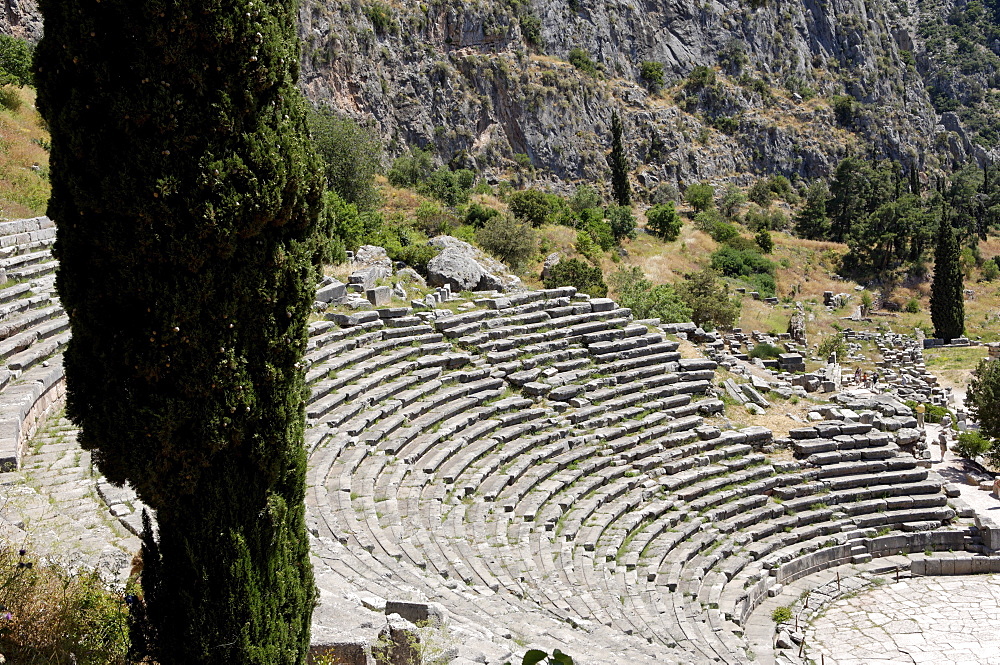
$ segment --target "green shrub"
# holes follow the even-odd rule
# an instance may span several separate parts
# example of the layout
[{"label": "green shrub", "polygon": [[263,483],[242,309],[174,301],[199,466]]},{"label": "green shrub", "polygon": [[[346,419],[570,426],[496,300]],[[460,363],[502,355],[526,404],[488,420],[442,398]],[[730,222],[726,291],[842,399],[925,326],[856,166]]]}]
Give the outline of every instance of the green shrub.
[{"label": "green shrub", "polygon": [[643,61],[640,66],[640,77],[652,87],[657,88],[661,87],[664,83],[664,68],[662,63],[655,61]]},{"label": "green shrub", "polygon": [[776,358],[784,352],[781,349],[773,345],[766,343],[757,343],[754,347],[748,354],[750,358],[762,358],[760,359]]},{"label": "green shrub", "polygon": [[583,72],[592,76],[597,76],[598,72],[597,65],[586,51],[578,47],[573,47],[568,54],[567,59],[574,67]]},{"label": "green shrub", "polygon": [[919,313],[920,309],[920,304],[918,300],[914,298],[908,301],[905,306],[905,311],[909,313]]},{"label": "green shrub", "polygon": [[582,255],[595,265],[599,264],[601,256],[601,249],[589,232],[585,230],[578,231],[576,241],[574,247],[578,253]]},{"label": "green shrub", "polygon": [[548,275],[544,280],[544,286],[549,289],[565,286],[575,286],[579,292],[587,294],[593,297],[607,297],[608,287],[604,281],[601,269],[578,259],[573,258],[561,261],[551,268]]},{"label": "green shrub", "polygon": [[824,339],[820,344],[817,351],[819,357],[824,360],[834,353],[837,353],[838,363],[846,355],[847,349],[846,343],[842,335],[838,334],[834,334]]},{"label": "green shrub", "polygon": [[772,612],[771,619],[776,623],[783,623],[791,621],[793,617],[793,614],[790,608],[786,606],[776,607]]},{"label": "green shrub", "polygon": [[741,207],[746,203],[747,198],[739,188],[732,184],[728,184],[717,203],[720,211],[725,218],[731,220],[737,220]]},{"label": "green shrub", "polygon": [[989,260],[984,262],[981,269],[981,279],[984,281],[993,281],[1000,277],[1000,268],[998,268],[997,263],[993,260]]},{"label": "green shrub", "polygon": [[754,240],[764,254],[770,254],[774,248],[774,244],[770,234],[766,229],[760,229],[755,236]]},{"label": "green shrub", "polygon": [[658,318],[664,323],[675,322],[683,322],[691,320],[691,310],[670,285],[653,285],[643,274],[640,268],[633,266],[620,269],[611,275],[609,281],[621,306],[631,309],[633,317],[637,319]]},{"label": "green shrub", "polygon": [[756,291],[764,297],[772,297],[776,295],[776,284],[774,276],[766,273],[755,273],[743,279],[748,285],[751,290]]},{"label": "green shrub", "polygon": [[536,255],[538,247],[538,239],[537,234],[529,224],[507,216],[497,215],[489,218],[475,236],[478,243],[483,249],[516,271],[521,269]]},{"label": "green shrub", "polygon": [[646,214],[647,220],[647,228],[650,232],[664,240],[669,241],[677,240],[682,224],[682,219],[676,211],[673,200],[668,202],[655,205],[647,210]]},{"label": "green shrub", "polygon": [[831,106],[838,122],[842,125],[849,126],[853,123],[857,113],[857,102],[853,97],[842,95],[834,95],[831,100]]},{"label": "green shrub", "polygon": [[608,221],[603,218],[598,218],[589,221],[584,229],[597,244],[601,250],[606,251],[610,250],[616,245],[612,227]]},{"label": "green shrub", "polygon": [[348,202],[357,205],[360,210],[372,210],[378,207],[381,197],[375,183],[375,175],[381,171],[382,148],[372,129],[363,127],[353,120],[329,110],[311,110],[307,117],[310,133],[317,151],[323,159],[327,186]]},{"label": "green shrub", "polygon": [[715,191],[713,187],[706,183],[692,184],[686,189],[684,195],[685,201],[691,205],[698,213],[709,209],[714,206],[714,195]]},{"label": "green shrub", "polygon": [[371,22],[376,33],[381,35],[388,33],[396,34],[398,31],[398,27],[393,18],[392,8],[384,2],[374,2],[364,8],[364,12]]},{"label": "green shrub", "polygon": [[72,572],[56,564],[39,560],[26,551],[6,546],[0,552],[0,608],[5,613],[0,616],[0,654],[4,654],[7,663],[78,663],[82,665],[126,665],[129,646],[128,603],[134,602],[135,596],[112,592],[104,584],[96,572],[79,571]]},{"label": "green shrub", "polygon": [[508,198],[508,206],[511,212],[516,218],[529,223],[535,227],[541,226],[547,219],[551,211],[549,197],[542,191],[535,189],[526,189],[513,192]]},{"label": "green shrub", "polygon": [[423,150],[419,148],[411,147],[407,153],[396,158],[387,174],[387,178],[392,185],[403,187],[413,187],[428,178],[433,171],[432,153],[428,150]]},{"label": "green shrub", "polygon": [[748,199],[753,202],[764,208],[770,207],[773,201],[773,193],[768,185],[767,180],[762,178],[757,180],[751,187],[748,193]]},{"label": "green shrub", "polygon": [[603,202],[600,194],[595,188],[589,185],[578,185],[568,202],[569,206],[574,212],[579,213],[587,209],[593,209],[601,207]]},{"label": "green shrub", "polygon": [[466,212],[465,219],[466,223],[478,228],[483,227],[491,218],[499,216],[501,213],[497,210],[491,207],[482,205],[478,203],[472,203],[468,208]]},{"label": "green shrub", "polygon": [[685,86],[693,90],[697,90],[715,83],[716,77],[714,70],[704,65],[700,65],[695,67],[688,76]]},{"label": "green shrub", "polygon": [[636,221],[631,208],[627,206],[611,205],[605,210],[605,216],[608,222],[614,241],[619,242],[626,238],[635,238]]},{"label": "green shrub", "polygon": [[418,192],[433,197],[450,206],[458,205],[468,201],[471,189],[476,179],[475,173],[468,169],[452,170],[446,167],[441,167],[433,172],[418,185]]},{"label": "green shrub", "polygon": [[754,274],[768,274],[773,276],[775,272],[775,264],[754,251],[740,250],[728,245],[724,245],[711,255],[711,267],[724,275],[732,277],[748,277]]},{"label": "green shrub", "polygon": [[952,446],[952,450],[962,458],[973,460],[982,455],[987,455],[992,448],[992,442],[977,431],[968,431],[958,434],[956,443]]},{"label": "green shrub", "polygon": [[7,35],[0,35],[0,85],[29,86],[33,84],[32,66],[33,62],[33,48],[30,42]]},{"label": "green shrub", "polygon": [[519,16],[519,22],[524,40],[529,44],[541,47],[543,43],[541,32],[541,20],[533,14],[526,13]]}]

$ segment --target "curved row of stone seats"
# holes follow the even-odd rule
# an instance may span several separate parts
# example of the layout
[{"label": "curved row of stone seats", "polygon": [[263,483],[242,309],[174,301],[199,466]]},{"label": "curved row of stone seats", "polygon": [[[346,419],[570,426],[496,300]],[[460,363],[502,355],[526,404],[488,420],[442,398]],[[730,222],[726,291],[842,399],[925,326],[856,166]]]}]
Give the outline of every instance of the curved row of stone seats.
[{"label": "curved row of stone seats", "polygon": [[[525,561],[493,559],[489,564],[480,562],[480,557],[449,541],[433,537],[434,527],[455,521],[427,512],[454,500],[457,505],[483,506],[476,494],[490,500],[498,514],[517,516],[521,522],[527,514],[515,510],[521,496],[536,496],[535,491],[552,480],[538,470],[550,460],[569,452],[574,443],[571,429],[584,432],[594,426],[587,414],[576,417],[580,407],[552,408],[553,401],[531,395],[550,405],[531,408],[532,400],[524,397],[493,395],[483,404],[452,404],[442,416],[425,424],[416,436],[386,446],[386,437],[378,437],[379,445],[355,452],[342,448],[325,471],[326,496],[336,475],[341,497],[353,495],[361,512],[375,511],[375,519],[366,518],[364,526],[356,522],[369,551],[398,564],[406,562],[418,570],[430,568],[445,579],[458,579],[491,593],[508,593],[507,588],[518,590],[515,597],[536,597],[525,570],[508,574],[508,566],[523,566]],[[650,399],[646,409],[613,403],[616,422],[628,419],[617,412],[638,409],[617,431],[626,432],[652,426],[666,418],[681,421],[689,415],[664,413],[651,420],[652,410],[688,407],[694,390],[688,385],[689,392],[678,394],[675,389],[664,399],[679,398],[668,404]],[[429,527],[417,531],[431,537],[416,537],[405,543],[392,542],[391,526],[379,524],[378,514],[388,515],[392,508],[403,513],[403,521],[419,520]],[[505,376],[504,370],[480,356],[486,376]],[[586,333],[555,335],[578,346]],[[430,414],[452,401],[455,395],[431,404]],[[722,403],[703,399],[707,412],[718,411]],[[677,426],[651,430],[650,437],[667,435]],[[591,441],[610,436],[611,432],[589,433]],[[436,481],[445,480],[454,490],[444,493]],[[358,536],[345,524],[345,540]],[[700,422],[700,417],[681,424],[695,428]],[[709,386],[703,374],[697,377],[704,389]],[[628,455],[629,445],[621,444],[621,455]],[[556,612],[555,616],[568,621],[573,617]],[[448,330],[450,321],[445,320],[442,330]],[[580,462],[560,460],[566,465]],[[705,372],[701,366],[691,372]],[[638,463],[643,457],[631,455]],[[615,477],[626,477],[624,470]],[[693,383],[673,380],[668,383]],[[550,307],[564,306],[557,302]],[[503,385],[518,387],[512,382]]]},{"label": "curved row of stone seats", "polygon": [[772,490],[772,499],[779,500],[785,517],[774,517],[752,529],[758,534],[772,532],[758,542],[766,547],[755,548],[756,560],[736,574],[722,593],[724,615],[741,625],[765,597],[776,592],[784,582],[829,566],[862,562],[882,554],[870,539],[893,531],[918,532],[942,529],[955,517],[955,511],[949,508],[939,480],[931,479],[912,454],[902,452],[889,433],[874,429],[870,422],[827,421],[789,432],[798,462],[785,466],[791,477]]},{"label": "curved row of stone seats", "polygon": [[[489,566],[475,565],[475,555],[463,554],[460,547],[448,545],[442,546],[440,542],[434,542],[430,539],[420,542],[420,550],[427,553],[433,569],[450,579],[460,579],[468,585],[482,585],[492,591],[513,588],[519,589],[518,594],[527,597],[543,597],[550,600],[552,612],[563,612],[566,620],[573,621],[574,613],[578,622],[585,622],[589,612],[593,612],[599,607],[605,607],[609,605],[620,604],[617,600],[612,604],[591,598],[588,606],[578,607],[575,613],[569,611],[566,598],[575,598],[571,590],[580,586],[576,581],[561,589],[540,594],[536,585],[540,582],[527,571],[517,569],[527,561],[537,561],[539,557],[524,553],[508,556],[493,565],[492,570]],[[533,516],[546,502],[537,500],[538,493],[535,489],[544,488],[545,484],[553,481],[537,470],[540,462],[543,464],[554,455],[576,455],[561,461],[565,464],[578,464],[578,459],[583,456],[578,454],[578,450],[567,450],[567,446],[574,445],[571,440],[565,444],[557,440],[554,446],[536,451],[538,444],[550,443],[551,439],[531,441],[525,448],[516,451],[530,450],[538,454],[507,470],[512,472],[493,482],[482,494],[494,500],[501,499],[503,514],[517,518],[520,524],[536,521]],[[613,477],[595,476],[598,480],[593,486],[602,487],[601,496],[590,503],[596,505],[617,500],[619,496],[628,491],[626,483],[622,483],[626,488],[623,492],[615,487],[604,489],[610,479],[612,484],[622,481],[633,473],[632,469],[623,469],[618,467]],[[478,481],[467,484],[458,483],[456,495],[462,501],[472,499],[474,506],[485,505],[475,502],[475,494],[479,485]],[[423,470],[425,474],[433,474],[440,465],[440,461],[449,459],[450,455],[442,453],[440,447],[434,447],[429,453],[433,461],[424,465]],[[636,632],[638,627],[632,619],[626,616],[618,616],[618,623],[610,618],[607,623],[614,625],[622,624],[627,632]],[[595,533],[610,533],[606,525],[590,524],[588,531],[592,541]],[[441,501],[440,491],[431,489],[426,503],[433,505],[431,501]],[[452,484],[462,475],[453,471],[444,479]],[[497,538],[510,538],[506,527],[497,529]],[[522,497],[536,497],[527,508],[518,508],[523,504]],[[506,461],[501,457],[501,462],[492,466],[488,471],[495,472]],[[530,542],[531,534],[544,533],[544,530],[536,530],[528,529],[527,541]],[[579,501],[579,494],[564,503],[571,505]],[[428,487],[434,487],[432,482],[422,484],[422,492],[426,492]],[[503,491],[512,497],[507,503],[503,503]],[[483,431],[489,433],[495,426],[487,423]],[[454,517],[443,518],[446,523],[456,522]],[[640,461],[646,457],[641,453],[633,456]],[[599,432],[597,437],[606,437],[610,432]],[[555,520],[549,520],[547,528],[551,529],[554,525]],[[632,451],[632,445],[626,444],[622,449]],[[483,521],[473,517],[469,523],[478,523]],[[589,551],[592,547],[586,546],[579,551]],[[620,514],[633,513],[628,510],[620,510]],[[436,520],[429,520],[428,525],[436,525]],[[419,465],[420,458],[413,460],[407,459]],[[548,556],[540,558],[543,562],[548,560]],[[512,485],[511,477],[518,478]],[[607,594],[611,598],[618,598],[620,594],[614,596]],[[730,648],[725,652],[730,654],[734,651]],[[379,484],[375,481],[376,493]],[[466,542],[458,537],[457,542]],[[647,421],[643,424],[648,427],[650,423]],[[466,523],[463,518],[458,524]],[[649,634],[649,628],[642,630]],[[670,643],[669,639],[659,641]],[[417,451],[418,455],[425,451]],[[498,487],[501,492],[495,492]],[[471,565],[467,561],[473,561]],[[602,519],[607,520],[605,515]],[[558,464],[553,465],[558,468]]]},{"label": "curved row of stone seats", "polygon": [[69,340],[68,320],[54,292],[54,275],[57,265],[49,250],[55,239],[55,225],[46,216],[38,218],[0,222],[0,362],[0,468],[11,469],[19,466],[24,446],[42,416],[62,396],[64,388],[62,365],[59,356]]},{"label": "curved row of stone seats", "polygon": [[[704,421],[723,407],[707,395],[716,363],[680,357],[677,343],[608,300],[581,298],[567,289],[480,300],[485,309],[459,313],[380,310],[314,323],[308,353],[312,458],[310,525],[328,551],[320,552],[377,595],[436,599],[470,621],[529,613],[537,622],[556,621],[625,646],[635,659],[742,662],[747,658],[740,628],[757,604],[793,573],[872,556],[862,545],[885,530],[938,527],[952,516],[936,483],[897,444],[910,421],[894,411],[859,415],[856,422],[825,422],[791,433],[798,461],[769,461],[760,450],[773,442],[768,430],[722,431]],[[523,623],[516,630],[529,640],[541,634]]]}]

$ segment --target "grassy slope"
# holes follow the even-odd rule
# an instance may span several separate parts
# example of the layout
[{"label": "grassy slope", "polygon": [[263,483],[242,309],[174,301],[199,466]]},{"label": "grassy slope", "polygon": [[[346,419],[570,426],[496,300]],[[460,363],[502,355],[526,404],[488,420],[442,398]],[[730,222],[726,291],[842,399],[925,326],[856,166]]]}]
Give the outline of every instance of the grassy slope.
[{"label": "grassy slope", "polygon": [[19,108],[13,109],[0,105],[0,219],[13,219],[40,215],[44,214],[50,191],[48,179],[48,152],[40,145],[49,139],[41,119],[34,107],[35,92],[28,88],[16,90]]}]

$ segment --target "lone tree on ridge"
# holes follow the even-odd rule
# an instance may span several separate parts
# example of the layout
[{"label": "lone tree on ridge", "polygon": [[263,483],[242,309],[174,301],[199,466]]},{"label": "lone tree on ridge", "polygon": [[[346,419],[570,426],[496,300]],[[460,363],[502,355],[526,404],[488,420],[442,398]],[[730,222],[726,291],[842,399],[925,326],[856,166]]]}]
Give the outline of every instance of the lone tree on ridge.
[{"label": "lone tree on ridge", "polygon": [[159,664],[304,664],[315,592],[304,520],[304,378],[301,363],[315,281],[313,265],[322,170],[307,138],[303,102],[296,86],[299,57],[294,0],[170,0],[40,0],[46,30],[36,60],[40,108],[51,129],[51,215],[57,223],[58,290],[70,319],[73,336],[65,356],[68,414],[81,428],[80,441],[110,481],[130,484],[155,512],[159,535],[145,534],[143,586],[150,652]]}]

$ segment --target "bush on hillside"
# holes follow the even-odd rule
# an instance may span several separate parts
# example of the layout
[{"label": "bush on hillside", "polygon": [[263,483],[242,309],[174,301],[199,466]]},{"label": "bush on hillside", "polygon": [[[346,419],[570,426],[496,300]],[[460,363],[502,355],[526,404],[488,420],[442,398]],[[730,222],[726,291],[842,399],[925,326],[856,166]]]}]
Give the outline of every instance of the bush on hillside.
[{"label": "bush on hillside", "polygon": [[658,318],[665,323],[691,321],[692,311],[680,297],[671,285],[653,285],[636,266],[620,269],[610,276],[609,281],[621,306],[631,309],[633,317],[639,319]]},{"label": "bush on hillside", "polygon": [[647,210],[647,230],[665,241],[671,241],[676,240],[682,227],[682,220],[675,208],[673,200],[655,205]]},{"label": "bush on hillside", "polygon": [[508,198],[507,203],[512,214],[518,219],[530,223],[535,228],[545,223],[551,211],[550,201],[548,196],[543,192],[533,188],[512,192]]},{"label": "bush on hillside", "polygon": [[706,183],[701,183],[688,186],[684,193],[684,200],[694,208],[696,212],[701,212],[709,209],[714,206],[714,197],[715,191],[713,187]]},{"label": "bush on hillside", "polygon": [[310,133],[317,151],[323,159],[327,186],[347,202],[356,205],[359,210],[372,210],[378,207],[381,198],[374,179],[381,169],[382,149],[371,130],[363,127],[353,120],[329,110],[312,110],[307,117]]},{"label": "bush on hillside", "polygon": [[548,274],[543,281],[546,288],[550,289],[565,286],[575,286],[579,292],[587,294],[593,297],[607,297],[608,288],[603,278],[603,273],[599,267],[590,265],[582,260],[573,258],[561,261],[550,269]]},{"label": "bush on hillside", "polygon": [[631,239],[635,237],[636,221],[631,208],[627,206],[611,205],[606,209],[605,214],[608,223],[613,237],[615,241],[620,243],[623,239],[627,238]]},{"label": "bush on hillside", "polygon": [[29,86],[33,84],[32,68],[33,64],[33,48],[30,42],[7,35],[0,35],[0,86],[6,85]]},{"label": "bush on hillside", "polygon": [[499,211],[494,208],[476,203],[472,203],[467,209],[465,217],[465,222],[477,228],[482,228],[486,222],[493,218],[502,215]]},{"label": "bush on hillside", "polygon": [[433,161],[431,151],[412,147],[408,152],[396,158],[387,174],[387,178],[391,184],[400,187],[415,187],[421,182],[428,178],[433,171]]},{"label": "bush on hillside", "polygon": [[592,76],[597,76],[598,72],[597,65],[586,51],[578,47],[574,47],[569,52],[566,59],[575,67],[581,71]]},{"label": "bush on hillside", "polygon": [[536,231],[528,224],[508,216],[499,215],[490,217],[476,233],[476,241],[483,249],[516,271],[521,270],[536,254],[538,247],[538,237]]},{"label": "bush on hillside", "polygon": [[711,255],[711,267],[724,275],[731,277],[748,277],[755,274],[767,274],[773,276],[776,269],[774,263],[752,250],[741,250],[728,245],[724,245]]}]

